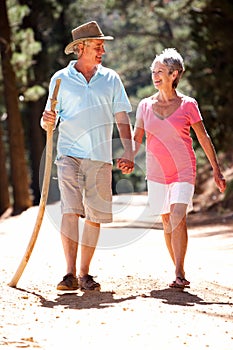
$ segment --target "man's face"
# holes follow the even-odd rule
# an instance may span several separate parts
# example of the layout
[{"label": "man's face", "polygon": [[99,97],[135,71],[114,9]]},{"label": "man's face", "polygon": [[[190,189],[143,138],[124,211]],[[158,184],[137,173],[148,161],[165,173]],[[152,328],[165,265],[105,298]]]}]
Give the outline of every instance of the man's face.
[{"label": "man's face", "polygon": [[92,39],[94,40],[87,40],[84,46],[83,47],[83,53],[82,55],[89,64],[94,64],[92,65],[100,64],[102,61],[102,57],[105,53],[104,44],[104,40],[102,40],[96,39],[98,40]]}]

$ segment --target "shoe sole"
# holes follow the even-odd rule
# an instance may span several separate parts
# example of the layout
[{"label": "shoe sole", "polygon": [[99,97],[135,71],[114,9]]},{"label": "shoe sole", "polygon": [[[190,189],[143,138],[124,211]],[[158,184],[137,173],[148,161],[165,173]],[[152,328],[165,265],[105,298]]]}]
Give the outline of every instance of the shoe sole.
[{"label": "shoe sole", "polygon": [[77,290],[78,289],[78,285],[77,287],[69,288],[71,287],[61,286],[57,286],[57,290],[70,291]]},{"label": "shoe sole", "polygon": [[97,287],[92,289],[87,289],[83,287],[79,287],[81,291],[91,291],[89,292],[96,291],[100,291],[101,289],[101,287]]}]

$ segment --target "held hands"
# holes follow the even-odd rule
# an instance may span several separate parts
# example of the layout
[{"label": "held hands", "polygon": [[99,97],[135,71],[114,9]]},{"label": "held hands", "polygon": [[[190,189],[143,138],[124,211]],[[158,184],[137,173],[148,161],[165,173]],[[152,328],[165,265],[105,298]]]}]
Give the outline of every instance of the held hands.
[{"label": "held hands", "polygon": [[134,169],[134,163],[132,153],[130,153],[124,152],[124,153],[121,158],[118,158],[117,161],[117,168],[121,170],[122,174],[130,174]]}]

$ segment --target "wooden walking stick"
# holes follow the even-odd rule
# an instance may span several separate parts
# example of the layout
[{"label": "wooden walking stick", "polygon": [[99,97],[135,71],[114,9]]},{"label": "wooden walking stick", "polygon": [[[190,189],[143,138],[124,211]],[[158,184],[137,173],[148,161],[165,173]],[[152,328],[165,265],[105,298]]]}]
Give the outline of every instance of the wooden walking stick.
[{"label": "wooden walking stick", "polygon": [[[8,285],[11,287],[16,287],[17,284],[28,262],[36,242],[42,222],[48,195],[49,186],[51,173],[52,162],[53,140],[53,125],[48,124],[46,132],[46,154],[44,175],[41,195],[39,207],[36,221],[33,232],[24,255],[20,264],[19,265],[17,270],[11,281]],[[55,109],[57,102],[57,96],[60,85],[61,79],[57,79],[56,83],[51,100],[51,111],[55,111]]]}]

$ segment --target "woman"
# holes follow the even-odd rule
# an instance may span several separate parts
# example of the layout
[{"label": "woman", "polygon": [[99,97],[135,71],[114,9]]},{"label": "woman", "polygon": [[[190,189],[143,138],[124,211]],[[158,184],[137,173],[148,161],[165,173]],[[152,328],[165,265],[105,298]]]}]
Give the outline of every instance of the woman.
[{"label": "woman", "polygon": [[220,169],[214,147],[204,125],[196,100],[175,90],[184,71],[183,59],[175,49],[168,48],[154,58],[151,68],[152,80],[155,88],[159,91],[151,96],[142,100],[138,105],[134,135],[135,145],[135,154],[137,154],[145,132],[146,136],[146,160],[149,204],[154,215],[161,215],[166,243],[169,252],[175,266],[175,280],[168,286],[183,288],[189,286],[190,282],[185,278],[184,263],[188,240],[186,218],[188,211],[192,209],[192,202],[196,173],[196,160],[192,145],[192,140],[190,134],[190,126],[193,129],[213,169],[214,180],[221,193],[225,191],[226,183]]}]

